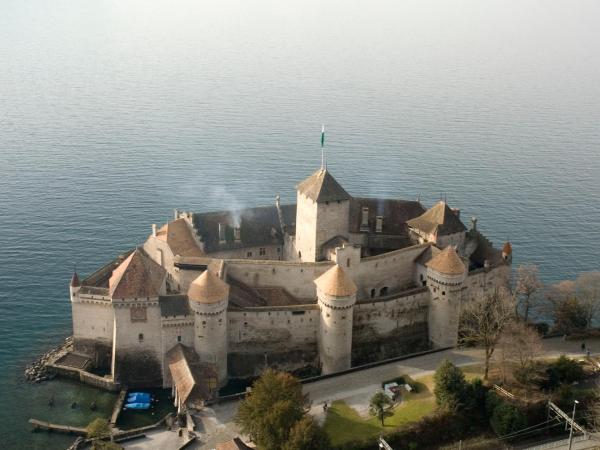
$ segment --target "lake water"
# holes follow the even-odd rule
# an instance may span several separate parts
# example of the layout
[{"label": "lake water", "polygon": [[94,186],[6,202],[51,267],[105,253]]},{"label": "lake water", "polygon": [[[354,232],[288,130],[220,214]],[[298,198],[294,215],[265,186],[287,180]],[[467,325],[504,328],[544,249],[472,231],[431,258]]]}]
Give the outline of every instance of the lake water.
[{"label": "lake water", "polygon": [[[461,208],[464,219],[477,214],[480,229],[498,244],[509,238],[514,243],[515,263],[538,263],[546,283],[599,268],[600,240],[600,3],[593,1],[509,0],[427,1],[212,1],[0,0],[0,336],[0,448],[63,449],[71,439],[29,433],[28,417],[51,417],[57,421],[85,421],[66,406],[72,397],[84,402],[101,394],[62,382],[32,387],[21,380],[22,367],[34,356],[70,333],[69,280],[74,264],[82,275],[147,238],[151,223],[164,223],[175,207],[197,211],[273,203],[276,193],[289,202],[294,201],[294,185],[320,166],[320,124],[327,127],[327,162],[332,173],[350,193],[414,199],[418,194],[429,205],[445,194],[451,206]],[[65,403],[49,412],[46,398],[60,391]]]}]

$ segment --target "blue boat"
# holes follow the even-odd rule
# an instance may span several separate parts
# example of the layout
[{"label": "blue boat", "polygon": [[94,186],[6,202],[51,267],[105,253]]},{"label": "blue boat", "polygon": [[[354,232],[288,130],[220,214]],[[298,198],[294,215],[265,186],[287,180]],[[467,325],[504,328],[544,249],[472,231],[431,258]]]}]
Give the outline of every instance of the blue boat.
[{"label": "blue boat", "polygon": [[150,407],[150,403],[129,403],[124,406],[124,409],[139,410],[148,410]]}]

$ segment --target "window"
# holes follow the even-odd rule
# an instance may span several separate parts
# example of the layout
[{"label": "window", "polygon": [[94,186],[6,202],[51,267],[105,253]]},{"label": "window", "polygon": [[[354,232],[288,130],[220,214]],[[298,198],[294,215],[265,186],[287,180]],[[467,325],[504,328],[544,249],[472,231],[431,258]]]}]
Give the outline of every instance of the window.
[{"label": "window", "polygon": [[298,254],[298,258],[301,259],[302,257],[301,251],[299,251]]},{"label": "window", "polygon": [[350,258],[347,258],[346,264],[348,268],[349,266],[350,268],[351,263]]},{"label": "window", "polygon": [[253,253],[250,251],[247,252],[247,257],[249,258],[253,256]]},{"label": "window", "polygon": [[388,287],[384,287],[382,288],[381,288],[380,292],[380,296],[384,296],[388,294]]},{"label": "window", "polygon": [[259,255],[261,256],[265,256],[266,254],[266,249],[264,248],[260,248],[259,251]]},{"label": "window", "polygon": [[446,295],[445,291],[442,291],[442,295],[445,296]]},{"label": "window", "polygon": [[181,337],[179,334],[177,337],[177,342],[181,342]]},{"label": "window", "polygon": [[370,294],[370,298],[374,298],[376,294],[376,289],[371,289]]},{"label": "window", "polygon": [[278,254],[281,253],[281,247],[280,249],[278,246],[277,251]]},{"label": "window", "polygon": [[144,340],[144,336],[143,333],[139,333],[138,338],[139,342],[142,342]]},{"label": "window", "polygon": [[382,232],[383,224],[383,216],[376,216],[376,233],[380,233]]}]

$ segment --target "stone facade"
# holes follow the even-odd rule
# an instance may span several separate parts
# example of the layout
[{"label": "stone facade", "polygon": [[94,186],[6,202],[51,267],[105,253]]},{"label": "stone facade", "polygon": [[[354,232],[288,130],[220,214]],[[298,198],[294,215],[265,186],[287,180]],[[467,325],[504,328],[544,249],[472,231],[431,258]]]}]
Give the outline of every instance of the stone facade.
[{"label": "stone facade", "polygon": [[385,199],[352,199],[327,171],[321,170],[297,186],[297,204],[249,209],[245,211],[195,214],[177,211],[174,220],[157,231],[155,225],[143,246],[116,259],[82,281],[71,281],[71,295],[75,351],[90,357],[96,366],[104,368],[114,381],[129,385],[172,385],[167,354],[179,344],[194,351],[199,363],[211,366],[221,386],[229,379],[255,377],[267,366],[304,374],[329,373],[431,347],[446,347],[456,345],[461,306],[465,303],[509,282],[512,247],[504,245],[504,253],[494,248],[476,229],[466,230],[457,213],[442,202],[427,210],[416,202]]}]

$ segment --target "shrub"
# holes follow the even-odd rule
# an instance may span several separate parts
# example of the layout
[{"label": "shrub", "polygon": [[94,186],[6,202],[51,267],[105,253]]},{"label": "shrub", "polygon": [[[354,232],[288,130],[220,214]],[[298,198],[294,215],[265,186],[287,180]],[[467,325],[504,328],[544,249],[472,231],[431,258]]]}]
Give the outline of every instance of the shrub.
[{"label": "shrub", "polygon": [[563,355],[548,366],[546,370],[546,374],[545,387],[552,390],[556,389],[560,384],[565,383],[570,384],[583,378],[584,374],[582,365],[578,362]]},{"label": "shrub", "polygon": [[534,326],[537,332],[542,336],[543,336],[547,335],[550,329],[550,325],[548,323],[544,322],[539,322],[534,324]]},{"label": "shrub", "polygon": [[86,430],[88,438],[99,438],[108,436],[112,433],[109,425],[108,420],[101,418],[96,418],[87,425]]},{"label": "shrub", "polygon": [[527,421],[525,415],[514,406],[506,402],[501,401],[494,409],[490,422],[493,429],[498,435],[503,436],[514,432],[524,428],[527,426]]}]

